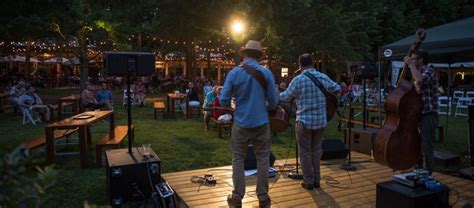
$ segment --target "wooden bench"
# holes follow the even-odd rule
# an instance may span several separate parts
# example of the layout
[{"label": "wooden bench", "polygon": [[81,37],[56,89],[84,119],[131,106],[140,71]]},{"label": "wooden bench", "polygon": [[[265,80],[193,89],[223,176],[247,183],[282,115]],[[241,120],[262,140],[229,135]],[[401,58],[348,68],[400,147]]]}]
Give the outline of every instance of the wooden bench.
[{"label": "wooden bench", "polygon": [[17,114],[18,110],[17,106],[13,105],[2,105],[4,106],[0,106],[0,112],[2,112],[3,114],[4,110],[11,109],[12,109],[15,114],[16,112]]},{"label": "wooden bench", "polygon": [[232,121],[220,121],[212,117],[210,118],[217,126],[218,130],[218,134],[219,138],[223,138],[222,136],[223,128],[224,126],[228,126],[229,128],[229,132],[231,132],[231,130],[233,123]]},{"label": "wooden bench", "polygon": [[157,111],[160,110],[162,114],[163,118],[164,117],[165,105],[163,101],[158,101],[154,102],[154,118],[156,121],[157,117]]},{"label": "wooden bench", "polygon": [[[31,150],[46,144],[46,136],[44,135],[42,135],[26,141],[22,143],[22,148],[21,146],[22,151],[26,152],[27,153]],[[71,129],[67,130],[58,130],[54,131],[54,140],[64,137],[68,137],[74,133],[76,133],[78,129],[77,128],[72,130]]]},{"label": "wooden bench", "polygon": [[[96,167],[100,168],[102,164],[102,151],[103,147],[118,148],[120,148],[120,144],[123,139],[128,135],[128,126],[116,126],[114,130],[114,136],[112,137],[108,134],[101,138],[99,141],[96,145]],[[134,136],[133,135],[134,128],[132,124],[132,135],[130,136]]]}]

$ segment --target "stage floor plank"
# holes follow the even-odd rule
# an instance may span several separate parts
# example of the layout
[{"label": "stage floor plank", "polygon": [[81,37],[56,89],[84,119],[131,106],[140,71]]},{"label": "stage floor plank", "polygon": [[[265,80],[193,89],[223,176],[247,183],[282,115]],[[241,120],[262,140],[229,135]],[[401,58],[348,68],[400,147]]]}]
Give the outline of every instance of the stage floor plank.
[{"label": "stage floor plank", "polygon": [[[285,173],[270,179],[270,189],[269,193],[272,200],[272,207],[375,207],[376,193],[376,183],[391,180],[392,170],[386,167],[373,162],[370,156],[355,152],[351,154],[357,170],[348,172],[338,168],[343,160],[330,160],[321,162],[321,188],[310,191],[301,188],[300,181],[289,179]],[[221,167],[168,173],[161,175],[176,192],[179,207],[227,207],[226,197],[232,190],[232,170],[230,165]],[[461,207],[467,203],[474,204],[474,182],[467,180],[439,173],[433,173],[433,177],[459,192],[459,202],[453,207]],[[258,200],[255,193],[256,181],[256,176],[246,177],[246,194],[243,200],[244,207],[258,207]],[[207,173],[212,173],[217,180],[217,184],[214,186],[199,185],[190,181],[193,176],[200,177]],[[275,161],[285,164],[286,168],[294,167],[295,162],[295,158]]]}]

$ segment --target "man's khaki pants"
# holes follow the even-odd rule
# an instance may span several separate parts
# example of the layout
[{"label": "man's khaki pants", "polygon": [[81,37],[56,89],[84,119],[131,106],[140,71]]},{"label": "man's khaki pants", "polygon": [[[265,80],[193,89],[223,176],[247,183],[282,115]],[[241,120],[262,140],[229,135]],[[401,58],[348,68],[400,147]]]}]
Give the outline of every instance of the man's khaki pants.
[{"label": "man's khaki pants", "polygon": [[249,144],[253,144],[253,148],[256,156],[257,164],[257,184],[256,191],[259,201],[267,200],[268,196],[268,180],[269,158],[271,151],[271,142],[270,129],[268,124],[254,128],[242,128],[235,124],[234,124],[232,129],[231,138],[231,146],[233,158],[232,162],[233,176],[232,174],[234,188],[233,193],[243,198],[245,194],[245,187],[244,162],[246,158],[248,146]]}]

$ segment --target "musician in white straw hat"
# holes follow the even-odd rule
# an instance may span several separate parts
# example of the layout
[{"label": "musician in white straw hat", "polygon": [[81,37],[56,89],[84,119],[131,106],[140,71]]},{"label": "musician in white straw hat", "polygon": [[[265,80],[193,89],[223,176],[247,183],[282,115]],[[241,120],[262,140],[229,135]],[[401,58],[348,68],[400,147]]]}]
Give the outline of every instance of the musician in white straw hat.
[{"label": "musician in white straw hat", "polygon": [[253,144],[257,162],[257,184],[256,191],[260,207],[270,207],[271,202],[268,192],[268,178],[269,158],[271,151],[271,138],[268,114],[267,111],[275,109],[278,102],[278,96],[272,72],[260,65],[258,61],[262,55],[262,47],[259,41],[249,40],[245,46],[239,51],[239,55],[243,57],[243,65],[237,66],[230,71],[227,76],[219,100],[222,106],[229,106],[231,102],[231,98],[234,96],[236,100],[236,108],[234,112],[234,124],[232,128],[231,139],[233,177],[233,184],[234,188],[233,193],[229,195],[227,200],[230,207],[241,207],[245,191],[244,163],[247,153],[248,144]]}]

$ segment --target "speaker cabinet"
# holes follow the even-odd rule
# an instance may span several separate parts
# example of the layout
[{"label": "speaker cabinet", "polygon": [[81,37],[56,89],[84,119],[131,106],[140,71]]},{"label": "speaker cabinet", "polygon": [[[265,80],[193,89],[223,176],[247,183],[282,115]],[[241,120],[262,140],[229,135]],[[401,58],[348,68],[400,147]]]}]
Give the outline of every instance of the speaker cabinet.
[{"label": "speaker cabinet", "polygon": [[137,52],[107,52],[105,54],[103,62],[108,76],[126,76],[130,71],[130,75],[139,76],[147,76],[153,74],[155,71],[155,58],[153,53]]},{"label": "speaker cabinet", "polygon": [[448,188],[445,187],[442,191],[431,191],[426,189],[422,187],[418,188],[412,188],[398,183],[394,181],[389,181],[376,184],[376,208],[421,208],[444,208],[450,207],[448,202],[449,192]]},{"label": "speaker cabinet", "polygon": [[[246,158],[244,162],[244,169],[246,170],[257,169],[257,164],[256,157],[255,153],[253,149],[253,145],[249,145],[248,147],[247,154]],[[270,167],[272,167],[273,166],[276,159],[276,158],[273,152],[271,152],[270,155],[269,159],[270,163]]]},{"label": "speaker cabinet", "polygon": [[339,139],[324,139],[322,142],[322,148],[323,154],[322,152],[321,160],[340,159],[346,158],[349,152],[349,151],[342,141]]},{"label": "speaker cabinet", "polygon": [[368,128],[365,129],[361,128],[352,128],[351,131],[351,137],[348,137],[349,133],[348,129],[345,129],[345,140],[348,141],[350,140],[351,144],[351,150],[354,151],[369,155],[372,155],[373,144],[376,136],[377,130],[378,129]]},{"label": "speaker cabinet", "polygon": [[161,167],[160,160],[156,154],[151,150],[150,156],[146,159],[142,154],[144,149],[140,148],[132,148],[133,152],[130,155],[127,148],[106,151],[107,169],[106,168],[107,188],[107,192],[111,205],[115,207],[118,207],[129,201],[139,201],[147,199],[151,197],[152,189],[151,187],[161,182]]}]

